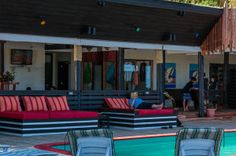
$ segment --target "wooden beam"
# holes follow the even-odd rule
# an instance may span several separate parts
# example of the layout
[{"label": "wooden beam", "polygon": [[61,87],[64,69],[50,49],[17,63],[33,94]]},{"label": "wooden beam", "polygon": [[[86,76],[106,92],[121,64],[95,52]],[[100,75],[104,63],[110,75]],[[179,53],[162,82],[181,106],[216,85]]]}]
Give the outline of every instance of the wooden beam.
[{"label": "wooden beam", "polygon": [[81,90],[81,77],[82,73],[81,70],[82,54],[82,47],[80,46],[74,45],[73,53],[73,57],[75,68],[75,73],[74,78],[75,78],[74,80],[76,83],[75,82],[76,90],[79,91]]},{"label": "wooden beam", "polygon": [[227,108],[228,106],[228,94],[227,96],[228,92],[228,87],[229,73],[229,52],[225,52],[224,55],[224,107]]},{"label": "wooden beam", "polygon": [[125,48],[146,49],[153,49],[151,50],[157,49],[161,49],[163,46],[163,49],[172,51],[193,52],[197,52],[201,50],[199,46],[195,46],[177,45],[157,43],[153,44],[154,43],[134,42],[113,41],[108,40],[88,39],[82,39],[66,37],[61,37],[45,36],[20,34],[4,33],[0,33],[0,40],[3,40],[17,42],[28,42],[43,43],[58,44],[62,44],[90,46],[109,47],[121,47]]},{"label": "wooden beam", "polygon": [[0,40],[0,74],[4,72],[4,42],[1,42]]},{"label": "wooden beam", "polygon": [[165,90],[165,71],[166,57],[166,51],[164,50],[162,50],[162,61],[163,59],[162,68],[162,91],[160,93],[161,99],[165,107],[165,96],[163,96],[163,94]]},{"label": "wooden beam", "polygon": [[118,66],[117,70],[118,68],[117,72],[118,88],[116,89],[120,90],[124,90],[124,48],[119,48],[119,50],[117,56],[117,68]]},{"label": "wooden beam", "polygon": [[198,52],[198,75],[199,91],[198,89],[199,95],[199,117],[204,117],[205,115],[204,100],[204,58],[202,54],[200,53],[202,52]]}]

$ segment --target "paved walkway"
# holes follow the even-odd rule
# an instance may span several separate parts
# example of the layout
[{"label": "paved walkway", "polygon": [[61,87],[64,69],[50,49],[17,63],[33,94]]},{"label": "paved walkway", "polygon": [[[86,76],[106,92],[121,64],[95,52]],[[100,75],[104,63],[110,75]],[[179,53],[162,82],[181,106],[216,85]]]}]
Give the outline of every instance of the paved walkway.
[{"label": "paved walkway", "polygon": [[[48,143],[59,142],[64,142],[65,140],[65,135],[55,135],[45,136],[25,137],[17,137],[0,134],[0,144],[8,144],[18,149],[31,147],[35,145]],[[236,129],[236,117],[227,117],[225,118],[218,118],[213,120],[208,118],[189,119],[184,121],[183,122],[184,127],[189,127],[187,128],[193,127],[197,128],[199,127],[203,128],[204,127],[217,127],[227,129]],[[142,130],[136,130],[132,131],[116,129],[113,129],[114,135],[115,137],[128,136],[144,135],[151,134],[176,133],[175,132],[180,128],[174,128],[170,129],[162,129]]]}]

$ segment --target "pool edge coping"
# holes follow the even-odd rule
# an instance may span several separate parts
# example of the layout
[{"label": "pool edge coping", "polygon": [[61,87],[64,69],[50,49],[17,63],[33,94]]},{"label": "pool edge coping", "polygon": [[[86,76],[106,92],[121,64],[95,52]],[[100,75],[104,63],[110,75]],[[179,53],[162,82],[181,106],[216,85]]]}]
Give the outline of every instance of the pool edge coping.
[{"label": "pool edge coping", "polygon": [[[54,146],[58,146],[67,144],[70,142],[57,142],[53,143],[41,144],[33,146],[34,148],[38,149],[45,150],[61,154],[67,155],[71,155],[71,153],[66,151],[53,148],[51,147]],[[152,138],[159,137],[163,137],[174,136],[177,134],[175,133],[166,133],[164,134],[156,134],[140,135],[131,136],[117,137],[113,137],[113,140],[124,140],[139,139]],[[236,129],[224,129],[224,132],[236,132]]]}]

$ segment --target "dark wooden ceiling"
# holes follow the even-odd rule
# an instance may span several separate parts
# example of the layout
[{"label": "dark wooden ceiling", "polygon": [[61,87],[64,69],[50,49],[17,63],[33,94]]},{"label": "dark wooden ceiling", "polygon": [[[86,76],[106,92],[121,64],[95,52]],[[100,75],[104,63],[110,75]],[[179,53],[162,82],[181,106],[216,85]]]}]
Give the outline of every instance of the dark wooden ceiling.
[{"label": "dark wooden ceiling", "polygon": [[[109,0],[104,7],[99,6],[96,0],[0,0],[0,32],[24,34],[29,34],[66,37],[74,37],[90,39],[100,39],[116,41],[126,41],[150,43],[159,43],[181,45],[200,45],[212,26],[216,23],[222,12],[220,9],[200,7],[188,5],[165,2],[161,2],[153,0],[147,0],[149,6],[143,5],[140,0],[136,0],[137,4],[131,5],[132,0],[129,4],[118,0]],[[86,26],[94,26],[96,29],[96,35],[87,35],[81,30]],[[168,33],[172,33],[176,35],[176,41],[163,41],[163,36]],[[46,20],[46,26],[40,26],[40,15]],[[185,16],[180,16],[177,15],[179,11],[185,11]],[[140,33],[134,30],[135,26],[139,26],[141,29]],[[152,2],[155,7],[151,7]],[[158,8],[158,3],[160,3],[160,8]],[[193,10],[188,8],[193,7]],[[129,0],[122,0],[127,2]]]}]

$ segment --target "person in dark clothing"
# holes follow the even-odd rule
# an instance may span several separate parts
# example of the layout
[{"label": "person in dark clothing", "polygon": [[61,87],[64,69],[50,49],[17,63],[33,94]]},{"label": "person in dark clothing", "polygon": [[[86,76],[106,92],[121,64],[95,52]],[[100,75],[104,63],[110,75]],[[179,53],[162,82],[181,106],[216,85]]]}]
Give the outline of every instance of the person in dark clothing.
[{"label": "person in dark clothing", "polygon": [[216,95],[217,83],[214,77],[211,77],[209,84],[209,103],[213,104],[212,105],[216,104]]},{"label": "person in dark clothing", "polygon": [[146,78],[146,63],[141,63],[140,66],[140,80],[141,82],[145,82]]},{"label": "person in dark clothing", "polygon": [[215,90],[217,86],[217,84],[214,77],[211,77],[209,84],[209,89],[211,90]]},{"label": "person in dark clothing", "polygon": [[185,85],[182,91],[183,101],[183,107],[184,111],[188,111],[189,110],[188,105],[188,101],[191,100],[192,100],[191,93],[190,95],[192,88],[193,90],[193,86],[196,81],[197,81],[195,77],[192,77],[190,81]]}]

